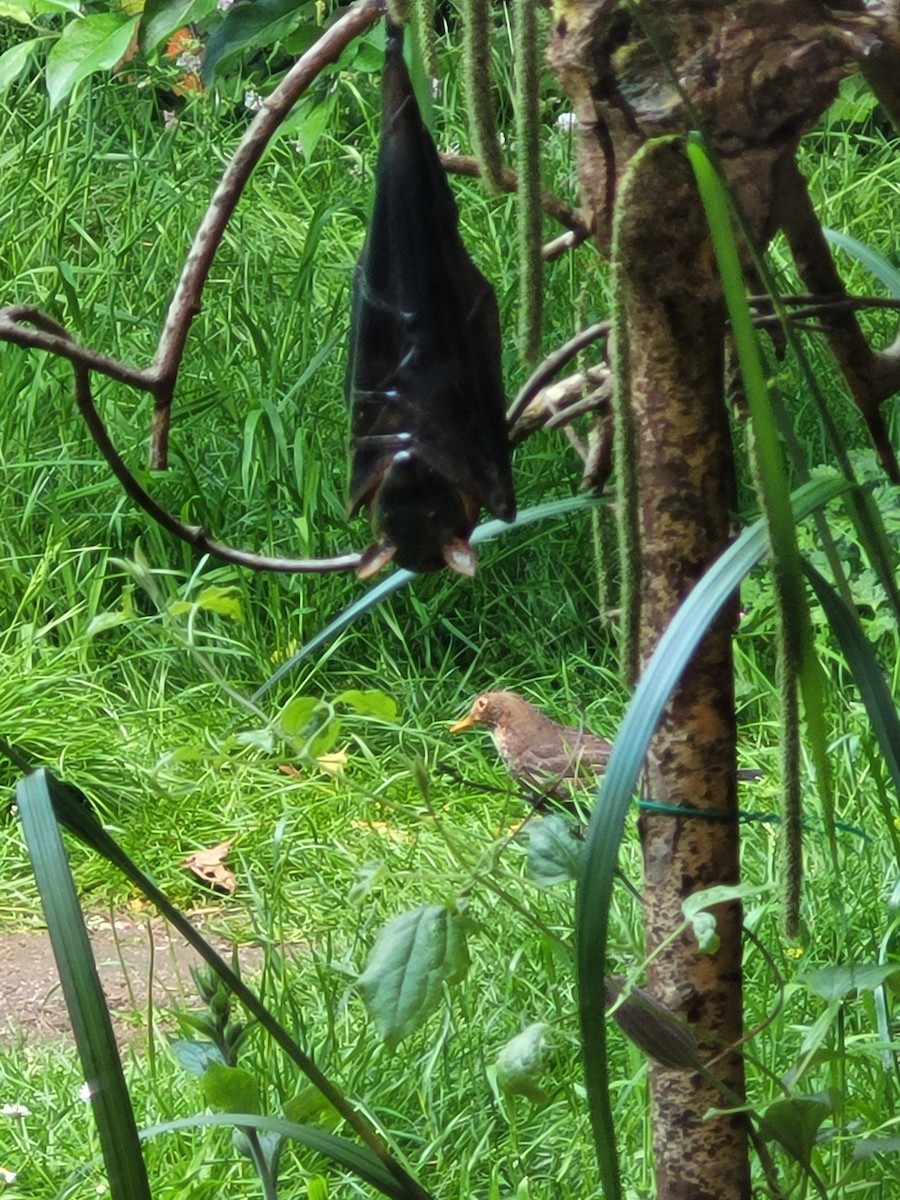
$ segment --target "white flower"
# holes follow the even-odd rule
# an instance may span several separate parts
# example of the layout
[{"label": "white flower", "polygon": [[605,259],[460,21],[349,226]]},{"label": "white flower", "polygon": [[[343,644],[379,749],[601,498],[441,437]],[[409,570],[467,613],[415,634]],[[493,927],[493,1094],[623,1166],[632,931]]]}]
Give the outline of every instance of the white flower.
[{"label": "white flower", "polygon": [[78,1096],[81,1101],[85,1102],[89,1101],[96,1091],[96,1083],[86,1082],[80,1087]]},{"label": "white flower", "polygon": [[264,99],[262,95],[253,89],[246,89],[244,96],[244,107],[249,111],[254,113],[259,111],[263,107]]},{"label": "white flower", "polygon": [[27,1106],[19,1104],[4,1104],[0,1110],[0,1115],[7,1116],[21,1117],[23,1118],[31,1115],[31,1111]]},{"label": "white flower", "polygon": [[0,1167],[0,1182],[8,1186],[15,1183],[17,1176],[16,1172],[10,1170],[4,1167]]},{"label": "white flower", "polygon": [[202,57],[189,51],[184,51],[176,58],[175,63],[177,67],[186,73],[191,74],[199,75],[202,68]]},{"label": "white flower", "polygon": [[565,132],[571,131],[577,122],[576,115],[572,112],[563,112],[557,118],[555,123],[556,127]]},{"label": "white flower", "polygon": [[178,124],[178,117],[174,111],[164,110],[163,113],[163,118],[164,130],[168,132],[174,130]]}]

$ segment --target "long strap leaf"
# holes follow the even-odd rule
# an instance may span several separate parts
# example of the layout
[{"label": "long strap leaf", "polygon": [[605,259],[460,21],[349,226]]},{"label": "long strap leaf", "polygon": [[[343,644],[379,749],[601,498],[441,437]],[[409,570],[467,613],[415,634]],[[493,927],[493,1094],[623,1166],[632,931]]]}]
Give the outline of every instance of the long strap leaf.
[{"label": "long strap leaf", "polygon": [[89,1093],[112,1197],[116,1200],[152,1200],[137,1128],[109,1014],[53,808],[49,772],[40,770],[19,781],[16,796],[24,833],[46,919],[57,967]]},{"label": "long strap leaf", "polygon": [[344,1138],[313,1126],[299,1124],[286,1119],[255,1114],[211,1113],[176,1119],[142,1129],[139,1136],[144,1140],[168,1132],[203,1126],[248,1127],[261,1132],[270,1132],[299,1142],[314,1151],[340,1164],[393,1200],[404,1200],[407,1194],[372,1152]]},{"label": "long strap leaf", "polygon": [[[387,1194],[410,1200],[431,1200],[430,1195],[389,1152],[381,1136],[367,1117],[351,1105],[341,1091],[318,1067],[255,995],[167,898],[106,832],[94,816],[86,797],[75,786],[58,780],[48,770],[42,769],[27,777],[21,787],[30,783],[39,796],[52,803],[52,814],[44,819],[55,825],[56,820],[92,849],[100,853],[138,887],[219,976],[229,989],[266,1030],[273,1039],[342,1116],[394,1181],[394,1190]],[[149,1192],[133,1191],[115,1196],[119,1200],[149,1200]],[[340,1160],[353,1171],[352,1162]],[[101,993],[100,1007],[105,1008]],[[68,879],[74,897],[74,887]]]},{"label": "long strap leaf", "polygon": [[[648,745],[669,696],[703,636],[743,578],[765,556],[769,545],[763,520],[748,528],[702,577],[673,618],[645,669],[619,730],[588,828],[581,858],[576,900],[576,951],[582,1043],[589,1108],[606,1200],[618,1200],[622,1196],[607,1068],[604,983],[609,911],[619,849],[628,810]],[[838,476],[817,479],[797,490],[792,497],[793,520],[798,522],[853,485]]]}]

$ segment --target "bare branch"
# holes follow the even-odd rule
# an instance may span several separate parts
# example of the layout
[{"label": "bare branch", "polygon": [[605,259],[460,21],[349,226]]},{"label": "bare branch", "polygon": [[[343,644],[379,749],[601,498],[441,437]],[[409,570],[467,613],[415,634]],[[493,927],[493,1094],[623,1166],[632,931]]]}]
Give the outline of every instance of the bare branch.
[{"label": "bare branch", "polygon": [[140,370],[82,346],[74,340],[58,322],[34,306],[16,305],[0,310],[0,341],[6,341],[24,348],[38,349],[69,360],[74,366],[97,371],[117,381],[151,393],[156,385],[152,371]]},{"label": "bare branch", "polygon": [[[832,308],[827,323],[826,335],[838,366],[865,421],[884,470],[894,483],[900,483],[900,467],[880,409],[881,402],[900,390],[900,356],[895,346],[883,353],[873,350],[864,336],[851,306]],[[800,277],[813,293],[849,299],[841,277],[835,266],[821,226],[809,196],[805,179],[795,163],[785,164],[781,181],[777,218],[787,237]]]},{"label": "bare branch", "polygon": [[611,322],[601,322],[584,328],[545,358],[538,366],[520,390],[507,412],[507,423],[511,429],[515,426],[526,409],[537,394],[574,356],[587,346],[598,340],[605,339],[611,330]]},{"label": "bare branch", "polygon": [[[612,386],[612,373],[606,365],[596,365],[548,385],[535,393],[510,428],[510,441],[515,447],[538,429],[564,429],[568,433],[568,428],[577,417],[591,413],[605,414],[609,411]],[[584,462],[587,448],[570,438],[574,447]]]},{"label": "bare branch", "polygon": [[[545,213],[557,221],[570,231],[578,236],[580,242],[590,238],[591,230],[577,210],[549,191],[542,191],[542,207]],[[478,161],[472,157],[442,152],[439,157],[444,168],[448,173],[473,178],[479,178],[481,173]],[[504,169],[500,181],[503,192],[516,192],[518,185],[517,173],[509,169]]]},{"label": "bare branch", "polygon": [[580,233],[569,230],[544,245],[541,252],[542,259],[546,262],[554,261],[568,250],[576,247],[588,239],[590,235],[587,227]]},{"label": "bare branch", "polygon": [[317,573],[355,569],[359,564],[361,556],[353,553],[328,559],[286,559],[261,555],[228,546],[208,537],[202,527],[187,525],[157,503],[133,476],[116,450],[94,405],[87,367],[74,363],[76,399],[79,410],[98,447],[128,496],[161,526],[199,551],[253,570],[264,570],[288,573]]}]

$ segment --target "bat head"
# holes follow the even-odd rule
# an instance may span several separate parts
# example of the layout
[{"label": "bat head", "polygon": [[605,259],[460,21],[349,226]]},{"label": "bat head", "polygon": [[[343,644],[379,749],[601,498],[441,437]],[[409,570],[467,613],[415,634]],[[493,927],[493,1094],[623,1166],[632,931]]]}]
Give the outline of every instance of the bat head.
[{"label": "bat head", "polygon": [[369,578],[389,560],[413,572],[428,572],[447,566],[461,574],[474,575],[476,560],[468,541],[477,518],[480,503],[460,490],[412,451],[403,450],[394,455],[382,477],[371,507],[376,543],[365,552],[357,573],[360,578]]}]

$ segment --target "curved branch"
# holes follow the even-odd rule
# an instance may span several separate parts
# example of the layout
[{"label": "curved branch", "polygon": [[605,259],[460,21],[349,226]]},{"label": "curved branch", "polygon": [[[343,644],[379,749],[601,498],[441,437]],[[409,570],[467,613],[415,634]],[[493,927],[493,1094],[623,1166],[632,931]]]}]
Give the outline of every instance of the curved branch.
[{"label": "curved branch", "polygon": [[186,525],[156,502],[131,473],[115,448],[95,407],[90,387],[89,372],[84,366],[74,363],[76,400],[79,410],[99,449],[127,495],[162,527],[200,551],[253,570],[266,570],[287,573],[319,573],[354,569],[359,565],[360,555],[353,553],[326,559],[289,559],[260,555],[226,545],[208,537],[201,526]]},{"label": "curved branch", "polygon": [[325,32],[297,62],[265,101],[251,123],[217,186],[195,236],[168,311],[158,345],[154,365],[155,376],[159,382],[152,428],[150,463],[153,469],[162,469],[166,466],[169,415],[176,382],[191,321],[200,311],[201,294],[226,227],[252,172],[276,131],[294,105],[327,65],[335,61],[353,39],[372,25],[385,11],[385,0],[361,0]]},{"label": "curved branch", "polygon": [[[881,403],[900,389],[900,355],[896,345],[883,352],[873,350],[862,332],[852,307],[835,308],[827,324],[826,336],[839,369],[866,424],[883,468],[893,483],[900,483],[900,467],[880,407]],[[836,267],[809,194],[806,180],[794,161],[785,165],[778,198],[777,219],[786,236],[800,277],[811,292],[825,294],[833,298],[849,298],[842,279]]]},{"label": "curved branch", "polygon": [[598,340],[607,338],[611,330],[611,322],[605,321],[587,327],[577,333],[565,343],[556,349],[541,362],[521,388],[507,412],[507,423],[510,430],[514,428],[531,402],[558,372],[578,353],[587,346]]},{"label": "curved branch", "polygon": [[[118,380],[146,390],[152,390],[152,384],[142,374],[78,345],[62,326],[51,317],[30,306],[17,306],[0,311],[0,340],[46,350],[71,361],[75,378],[75,392],[78,408],[98,448],[128,496],[161,526],[202,552],[253,570],[267,570],[286,573],[318,573],[356,569],[361,555],[354,553],[323,559],[291,559],[260,555],[226,545],[208,537],[202,527],[187,525],[157,503],[131,473],[116,449],[95,407],[90,385],[90,369],[94,368]],[[29,321],[37,327],[37,331],[24,328],[19,321]]]},{"label": "curved branch", "polygon": [[287,559],[261,555],[229,546],[208,537],[201,526],[186,525],[156,502],[131,473],[115,448],[95,407],[90,387],[89,372],[84,366],[73,363],[76,398],[79,410],[107,463],[129,497],[161,526],[199,551],[253,570],[266,570],[287,573],[319,573],[354,569],[359,565],[360,555],[353,553],[328,559]]}]

